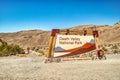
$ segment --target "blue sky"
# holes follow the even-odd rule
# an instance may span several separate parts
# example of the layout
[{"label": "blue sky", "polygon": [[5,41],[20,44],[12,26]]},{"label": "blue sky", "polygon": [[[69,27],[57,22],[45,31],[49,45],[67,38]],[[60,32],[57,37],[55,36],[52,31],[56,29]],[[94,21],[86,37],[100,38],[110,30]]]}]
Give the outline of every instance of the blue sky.
[{"label": "blue sky", "polygon": [[112,25],[117,22],[120,21],[120,0],[0,0],[0,32],[14,32],[24,30],[39,29],[46,30],[50,30],[54,28],[67,28],[79,25],[89,24],[102,25],[106,24],[111,25]]}]

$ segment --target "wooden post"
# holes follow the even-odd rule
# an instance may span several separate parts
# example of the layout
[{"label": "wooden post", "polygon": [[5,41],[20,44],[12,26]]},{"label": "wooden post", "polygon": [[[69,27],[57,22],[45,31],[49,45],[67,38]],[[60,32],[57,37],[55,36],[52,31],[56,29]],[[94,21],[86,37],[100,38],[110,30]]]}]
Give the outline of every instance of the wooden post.
[{"label": "wooden post", "polygon": [[52,53],[53,49],[54,37],[52,36],[50,37],[49,46],[49,51],[47,57],[50,58]]},{"label": "wooden post", "polygon": [[87,34],[87,30],[84,30],[84,36],[88,35]]},{"label": "wooden post", "polygon": [[53,29],[51,33],[51,35],[49,43],[49,49],[48,53],[47,58],[50,58],[52,55],[54,46],[56,33],[59,33],[59,29]]},{"label": "wooden post", "polygon": [[66,31],[66,35],[68,35],[70,31],[69,30],[68,28]]},{"label": "wooden post", "polygon": [[99,35],[97,30],[94,30],[93,32],[94,40],[95,38],[96,49],[99,49],[100,48]]}]

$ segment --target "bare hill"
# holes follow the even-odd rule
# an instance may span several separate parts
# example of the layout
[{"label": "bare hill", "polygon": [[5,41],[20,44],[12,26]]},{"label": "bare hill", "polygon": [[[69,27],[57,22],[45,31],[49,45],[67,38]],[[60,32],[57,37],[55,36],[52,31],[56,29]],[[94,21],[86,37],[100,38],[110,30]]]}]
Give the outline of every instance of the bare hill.
[{"label": "bare hill", "polygon": [[82,25],[74,27],[73,27],[70,29],[77,30],[83,30],[85,28],[89,30],[89,29],[93,29],[95,26],[96,28],[99,32],[99,36],[100,42],[102,44],[117,43],[120,43],[120,22],[118,22],[112,26],[106,25]]},{"label": "bare hill", "polygon": [[27,31],[23,31],[12,33],[0,33],[0,38],[2,38],[2,40],[3,40],[10,44],[16,44],[20,45],[20,46],[25,48],[30,47],[37,47],[42,48],[42,46],[45,47],[48,45],[49,41],[50,32],[49,31],[35,30],[29,30]]},{"label": "bare hill", "polygon": [[[26,31],[23,31],[11,33],[0,33],[0,38],[10,44],[16,44],[20,45],[20,46],[25,48],[30,47],[36,47],[43,48],[47,48],[49,43],[50,33],[49,31],[35,30],[30,30]],[[76,26],[69,29],[82,30],[85,28],[88,29],[91,29],[96,26],[97,30],[99,30],[100,36],[100,40],[101,44],[116,43],[120,43],[120,22],[118,22],[112,26],[104,25],[84,25]]]}]

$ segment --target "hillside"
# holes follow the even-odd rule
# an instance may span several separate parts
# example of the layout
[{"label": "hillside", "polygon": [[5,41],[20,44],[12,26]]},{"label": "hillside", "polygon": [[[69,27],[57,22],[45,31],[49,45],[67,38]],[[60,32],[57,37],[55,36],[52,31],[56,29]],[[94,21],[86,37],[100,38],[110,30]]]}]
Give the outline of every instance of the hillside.
[{"label": "hillside", "polygon": [[25,48],[30,47],[32,48],[33,47],[43,48],[47,46],[49,42],[49,40],[50,32],[46,31],[38,30],[30,30],[28,31],[23,31],[12,33],[0,33],[0,38],[5,41],[9,44],[16,44],[20,45],[20,46]]},{"label": "hillside", "polygon": [[[20,45],[20,46],[25,48],[29,47],[33,48],[32,47],[44,48],[48,48],[49,40],[50,36],[50,32],[49,31],[35,30],[29,30],[27,31],[23,31],[11,33],[0,33],[0,38],[5,41],[9,44],[16,44]],[[100,35],[100,40],[101,44],[116,43],[120,43],[120,22],[118,22],[112,26],[105,25],[84,25],[76,26],[69,29],[79,30],[83,30],[84,28],[88,29],[92,29],[95,26],[97,27],[95,28],[99,31]]]},{"label": "hillside", "polygon": [[107,25],[85,25],[73,27],[70,29],[75,30],[83,30],[85,28],[89,30],[90,29],[92,29],[96,26],[96,28],[99,32],[99,36],[100,42],[102,44],[117,43],[120,43],[120,22],[118,22],[112,26]]}]

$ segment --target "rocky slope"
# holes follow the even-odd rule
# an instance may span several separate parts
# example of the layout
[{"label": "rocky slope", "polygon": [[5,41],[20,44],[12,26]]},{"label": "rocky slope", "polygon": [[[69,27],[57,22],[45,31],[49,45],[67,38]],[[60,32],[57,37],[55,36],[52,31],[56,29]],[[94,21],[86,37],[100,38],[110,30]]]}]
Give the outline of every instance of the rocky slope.
[{"label": "rocky slope", "polygon": [[120,22],[118,22],[112,26],[106,25],[89,25],[77,26],[70,29],[79,30],[83,30],[84,28],[88,30],[92,30],[91,29],[93,30],[96,26],[96,28],[99,32],[99,39],[101,44],[105,44],[114,43],[120,43]]},{"label": "rocky slope", "polygon": [[28,31],[23,31],[12,33],[0,33],[0,38],[10,44],[16,44],[20,45],[20,46],[25,48],[29,47],[33,48],[31,47],[37,47],[42,48],[43,47],[47,47],[48,43],[49,43],[49,39],[50,33],[49,31],[35,30],[30,30]]},{"label": "rocky slope", "polygon": [[[35,30],[30,30],[26,31],[22,31],[13,33],[0,33],[0,38],[10,44],[16,44],[20,45],[20,46],[25,48],[29,47],[33,48],[31,47],[47,48],[49,43],[50,33],[49,31]],[[100,39],[101,44],[116,43],[120,43],[120,22],[118,22],[112,26],[105,25],[83,25],[77,26],[70,28],[70,29],[74,30],[72,29],[77,30],[83,30],[85,28],[89,30],[89,29],[93,29],[96,26],[96,29],[99,31]]]}]

